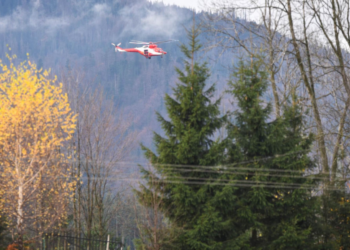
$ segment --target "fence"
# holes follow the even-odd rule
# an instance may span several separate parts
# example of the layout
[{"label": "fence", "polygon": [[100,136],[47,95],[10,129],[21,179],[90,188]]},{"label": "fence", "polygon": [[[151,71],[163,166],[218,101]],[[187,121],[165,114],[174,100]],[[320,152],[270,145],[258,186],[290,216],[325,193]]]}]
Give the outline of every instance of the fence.
[{"label": "fence", "polygon": [[62,232],[60,233],[56,233],[46,234],[42,239],[42,250],[107,250],[120,250],[122,245],[120,241],[116,238],[111,238],[108,242],[107,235],[104,239],[88,238],[83,237],[85,236],[78,237],[68,232]]}]

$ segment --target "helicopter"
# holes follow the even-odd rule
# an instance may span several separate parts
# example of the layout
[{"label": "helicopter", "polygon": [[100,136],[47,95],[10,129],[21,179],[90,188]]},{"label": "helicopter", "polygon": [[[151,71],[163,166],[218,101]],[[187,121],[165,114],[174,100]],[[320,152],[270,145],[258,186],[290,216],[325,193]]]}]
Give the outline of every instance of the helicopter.
[{"label": "helicopter", "polygon": [[170,40],[155,42],[145,42],[132,40],[130,43],[133,44],[137,44],[144,45],[141,47],[125,49],[118,47],[122,44],[120,43],[116,45],[113,42],[112,45],[115,46],[115,51],[118,52],[135,52],[139,53],[144,56],[149,59],[154,56],[161,56],[161,58],[167,53],[157,46],[157,44],[171,42],[176,41],[178,40]]}]

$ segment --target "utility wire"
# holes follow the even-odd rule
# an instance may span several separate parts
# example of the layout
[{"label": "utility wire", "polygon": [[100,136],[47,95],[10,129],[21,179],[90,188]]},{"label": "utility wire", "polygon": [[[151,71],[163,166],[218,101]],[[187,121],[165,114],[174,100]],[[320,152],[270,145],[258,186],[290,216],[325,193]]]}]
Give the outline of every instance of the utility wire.
[{"label": "utility wire", "polygon": [[[165,179],[166,181],[171,180],[179,180],[177,179],[184,180],[195,180],[210,181],[214,181],[214,183],[218,182],[222,182],[226,183],[229,182],[240,183],[259,184],[275,185],[279,185],[284,186],[282,185],[297,186],[306,186],[313,187],[316,185],[310,184],[298,183],[278,182],[254,180],[242,180],[222,179],[209,178],[191,177],[184,177],[178,178],[180,177],[176,177],[174,178],[167,178]],[[161,178],[160,181],[162,180]]]},{"label": "utility wire", "polygon": [[[173,168],[169,167],[163,168],[158,171],[161,174],[163,170],[170,171],[165,173],[175,173],[188,172],[195,173],[193,172],[200,173],[210,173],[225,174],[248,175],[270,176],[277,177],[301,178],[327,180],[327,177],[320,177],[314,175],[319,175],[319,173],[312,174],[312,173],[307,173],[304,171],[300,171],[294,174],[287,174],[289,173],[283,174],[285,172],[274,174],[276,173],[264,173],[270,170],[276,170],[274,169],[266,169],[244,168],[234,168],[232,169],[220,168],[220,166],[204,166],[193,168],[188,168],[188,166],[180,167],[176,164],[177,168]],[[115,172],[110,174],[115,175],[130,174],[128,173],[123,173],[120,171],[113,171]],[[82,176],[82,178],[86,178],[88,176]],[[241,172],[242,170],[246,170],[246,172]],[[263,172],[259,172],[259,170],[264,170]],[[97,175],[102,176],[99,172]],[[305,175],[298,175],[296,174],[303,174]],[[310,175],[306,175],[305,174],[309,174]]]},{"label": "utility wire", "polygon": [[183,169],[177,168],[179,169],[167,168],[162,168],[162,170],[166,170],[167,172],[165,173],[174,173],[189,172],[194,173],[192,172],[199,173],[212,173],[223,174],[244,175],[256,175],[260,176],[277,177],[297,178],[306,179],[329,180],[329,178],[325,177],[320,177],[312,175],[302,175],[296,176],[298,175],[279,174],[261,173],[251,172],[252,168],[237,168],[237,170],[247,170],[247,172],[242,172],[234,171],[234,169],[230,170],[223,170],[211,168],[207,168],[203,167],[203,169]]},{"label": "utility wire", "polygon": [[[173,168],[167,167],[160,170],[170,171],[166,173],[173,174],[182,173],[214,173],[223,175],[224,174],[240,175],[251,176],[264,176],[269,177],[292,178],[299,179],[322,180],[328,180],[330,179],[327,177],[314,176],[320,174],[315,174],[305,175],[304,171],[299,171],[298,174],[303,173],[304,175],[294,175],[288,174],[272,173],[260,172],[256,171],[252,172],[254,170],[263,170],[261,169],[249,168],[238,168],[227,170],[222,170],[218,167],[204,166],[198,167],[198,165],[196,169],[187,169],[188,166],[184,167]],[[84,176],[84,175],[78,178],[82,179],[104,179],[108,180],[111,175],[107,176],[101,176],[101,174],[97,174],[100,176],[96,177],[92,176],[93,177]],[[127,173],[120,173],[116,172],[112,175],[131,175]],[[338,180],[343,181],[347,180],[347,178],[338,178]],[[55,178],[66,178],[68,177],[53,177]],[[271,170],[271,169],[262,169],[266,171]],[[247,170],[247,172],[240,172],[243,170]],[[239,169],[241,171],[235,171]],[[42,177],[46,177],[43,174]],[[51,175],[50,178],[53,178]],[[158,174],[161,175],[161,173]]]},{"label": "utility wire", "polygon": [[[156,177],[149,180],[149,182],[166,183],[190,184],[197,185],[215,185],[249,187],[259,187],[274,188],[297,189],[323,189],[336,191],[340,191],[345,190],[345,186],[343,187],[326,187],[323,185],[312,184],[296,183],[270,182],[262,181],[240,180],[217,179],[213,178],[200,178],[192,177],[188,178],[178,177],[170,179],[161,179]],[[95,179],[115,181],[148,181],[141,177],[135,178],[107,178],[93,177],[90,179]],[[196,181],[189,181],[193,179]],[[197,181],[201,179],[203,181]],[[213,181],[211,182],[205,182],[207,181]]]},{"label": "utility wire", "polygon": [[[150,164],[150,165],[159,166],[165,166],[184,167],[193,167],[191,168],[198,167],[231,167],[239,165],[244,165],[248,164],[253,163],[275,159],[293,155],[300,153],[307,152],[307,150],[302,150],[294,152],[279,155],[279,154],[272,156],[261,158],[254,159],[246,161],[237,162],[237,163],[228,164],[212,166],[194,165],[174,164],[151,163]],[[259,171],[267,171],[286,172],[294,172],[299,173],[303,171],[293,170],[271,169],[267,169],[251,168],[252,170]]]},{"label": "utility wire", "polygon": [[[284,182],[263,181],[255,180],[239,180],[231,179],[211,178],[191,177],[172,177],[163,179],[156,177],[152,180],[156,179],[160,181],[179,180],[187,180],[185,181],[192,180],[201,180],[203,184],[207,184],[208,183],[203,181],[213,181],[216,183],[221,182],[225,183],[229,182],[246,183],[256,183],[265,184],[270,185],[268,184],[278,185],[282,185],[286,184],[292,186],[298,186],[303,185],[310,186],[314,187],[316,185],[310,184],[298,183],[290,182],[292,183]],[[127,180],[130,178],[110,178],[92,177],[91,180],[112,180],[110,181],[119,180]],[[139,178],[135,178],[132,180],[145,180],[144,178],[140,177]]]},{"label": "utility wire", "polygon": [[[294,178],[316,180],[330,180],[326,177],[319,177],[310,175],[306,175],[305,176],[305,171],[295,170],[273,169],[244,167],[233,167],[236,166],[243,165],[285,157],[304,152],[306,152],[305,150],[288,153],[281,155],[277,155],[230,164],[225,165],[213,166],[192,165],[174,164],[163,164],[157,163],[149,165],[163,167],[159,170],[170,170],[170,173],[188,172],[205,173],[230,174],[237,175],[251,175],[271,177]],[[214,181],[219,185],[228,184],[232,185],[232,183],[225,183],[228,181],[235,181],[237,186],[239,180],[234,180],[215,178],[204,178],[192,177],[175,176],[171,177],[187,181],[190,179],[195,180]],[[277,187],[295,186],[306,185],[299,183],[289,183],[267,182],[263,182],[267,185],[273,185]],[[93,177],[81,176],[80,179],[105,180],[132,180],[125,178],[101,177]],[[247,186],[261,185],[262,182],[243,181],[242,185]],[[195,182],[191,181],[190,184],[199,184],[208,185],[208,183],[200,182]],[[119,162],[119,164],[136,164],[136,162]],[[290,175],[293,173],[300,174],[304,174],[301,176]],[[274,172],[277,174],[263,173],[265,172]],[[251,171],[249,172],[238,172],[235,170],[244,171]],[[313,185],[308,188],[314,188],[317,186]],[[162,180],[162,182],[169,182],[169,180]],[[136,179],[137,180],[145,180],[144,178]],[[344,181],[347,179],[339,179]],[[61,178],[67,178],[66,176]],[[181,183],[186,183],[182,181]],[[254,171],[254,173],[250,172]]]},{"label": "utility wire", "polygon": [[[131,162],[117,162],[113,164],[119,165],[117,164],[132,165],[139,165],[148,164],[154,166],[161,166],[182,167],[194,168],[205,167],[222,168],[242,165],[246,165],[251,163],[255,163],[263,161],[272,160],[277,158],[281,158],[301,153],[306,152],[308,151],[306,150],[299,150],[301,151],[292,152],[284,154],[279,155],[279,154],[272,156],[244,161],[239,162],[230,164],[205,166],[203,165],[193,165],[177,164],[157,163],[153,163]],[[304,173],[303,171],[295,170],[272,169],[253,168],[250,168],[250,170],[259,171],[287,172]],[[92,162],[98,164],[97,160]],[[73,161],[74,164],[77,161]],[[99,162],[103,162],[104,161],[99,161]],[[81,161],[85,162],[84,160]],[[247,169],[249,168],[244,168]]]},{"label": "utility wire", "polygon": [[[227,186],[248,187],[256,187],[271,188],[280,189],[278,188],[287,189],[304,189],[311,190],[316,189],[325,190],[340,191],[344,191],[346,192],[345,188],[341,188],[320,186],[313,185],[315,186],[305,186],[305,184],[298,184],[301,186],[297,186],[289,185],[294,183],[288,183],[281,185],[276,185],[272,181],[270,185],[266,185],[259,182],[253,183],[244,183],[244,181],[241,183],[214,182],[206,182],[192,181],[184,180],[186,181],[178,180],[168,180],[152,179],[151,182],[159,183],[161,184],[165,183],[176,184],[202,185],[217,186]],[[141,178],[121,178],[119,179],[113,179],[115,180],[132,181],[136,181],[145,180]],[[281,183],[276,183],[279,184]]]}]

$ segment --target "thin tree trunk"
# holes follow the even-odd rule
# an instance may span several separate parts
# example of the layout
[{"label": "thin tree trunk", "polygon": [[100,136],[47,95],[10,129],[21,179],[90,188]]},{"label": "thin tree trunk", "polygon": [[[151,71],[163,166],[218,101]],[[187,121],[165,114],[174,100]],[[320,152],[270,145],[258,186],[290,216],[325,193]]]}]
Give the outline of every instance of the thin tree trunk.
[{"label": "thin tree trunk", "polygon": [[332,168],[332,176],[331,180],[333,183],[336,177],[336,172],[338,164],[337,157],[338,159],[338,153],[341,142],[343,135],[343,131],[345,123],[347,113],[350,106],[350,98],[348,97],[345,108],[343,112],[339,126],[338,135],[336,140],[335,147],[333,152],[332,165],[331,170]]},{"label": "thin tree trunk", "polygon": [[[292,39],[292,43],[295,50],[295,55],[301,74],[303,80],[306,87],[308,91],[316,123],[317,131],[317,140],[320,152],[321,159],[321,163],[323,170],[324,174],[329,174],[328,156],[327,155],[325,143],[324,134],[322,123],[317,104],[316,96],[315,96],[313,80],[311,73],[309,79],[304,65],[299,47],[295,33],[294,28],[291,5],[291,0],[287,0],[287,13],[290,30]],[[308,51],[308,46],[307,37],[305,37],[306,41],[305,46]],[[307,53],[307,59],[310,63],[310,55],[311,54]],[[311,67],[309,70],[311,71]],[[306,30],[303,31],[306,32]]]},{"label": "thin tree trunk", "polygon": [[332,173],[331,178],[333,182],[336,176],[337,166],[338,166],[337,161],[338,153],[340,145],[342,140],[343,130],[345,123],[346,118],[347,110],[349,106],[350,88],[348,84],[348,78],[346,73],[344,60],[340,43],[339,32],[339,28],[341,25],[339,22],[339,27],[337,23],[338,17],[337,10],[335,1],[333,0],[331,1],[332,15],[333,27],[335,42],[331,39],[325,26],[324,27],[324,22],[320,12],[317,9],[312,1],[312,8],[316,18],[318,19],[320,29],[323,33],[328,41],[330,46],[338,59],[341,78],[342,76],[343,86],[344,86],[348,96],[345,109],[342,115],[339,127],[339,133],[333,151],[332,165],[331,168]]},{"label": "thin tree trunk", "polygon": [[[92,225],[93,203],[93,198],[91,194],[91,182],[90,177],[89,170],[85,171],[87,172],[87,229],[88,247],[89,250],[90,246],[90,241],[92,230]],[[88,164],[90,163],[86,162],[87,167],[86,165],[87,170],[89,168]]]},{"label": "thin tree trunk", "polygon": [[279,117],[280,115],[280,105],[279,100],[276,83],[275,77],[275,73],[273,67],[273,53],[270,47],[270,79],[273,93],[275,105],[275,111],[276,117]]},{"label": "thin tree trunk", "polygon": [[19,198],[18,196],[17,219],[18,242],[18,245],[20,250],[22,250],[24,249],[23,242],[23,204],[23,181],[21,177],[19,180],[18,194]]}]

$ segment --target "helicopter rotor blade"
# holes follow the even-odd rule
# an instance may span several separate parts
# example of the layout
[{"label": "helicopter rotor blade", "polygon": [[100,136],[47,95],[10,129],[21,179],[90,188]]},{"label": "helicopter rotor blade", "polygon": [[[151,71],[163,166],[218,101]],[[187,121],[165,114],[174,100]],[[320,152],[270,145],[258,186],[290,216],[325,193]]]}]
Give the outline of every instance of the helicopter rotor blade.
[{"label": "helicopter rotor blade", "polygon": [[145,45],[149,45],[149,43],[144,43],[132,42],[128,42],[131,44],[138,44]]},{"label": "helicopter rotor blade", "polygon": [[137,44],[144,44],[142,45],[157,44],[170,42],[174,42],[179,40],[167,40],[163,41],[151,42],[146,42],[133,40],[130,42],[128,43]]},{"label": "helicopter rotor blade", "polygon": [[132,41],[128,43],[135,44],[143,44],[147,45],[151,43],[145,42],[132,40]]},{"label": "helicopter rotor blade", "polygon": [[179,40],[168,40],[164,41],[152,42],[152,44],[159,44],[161,43],[174,42]]},{"label": "helicopter rotor blade", "polygon": [[144,43],[144,41],[132,40],[129,42],[137,42]]}]

